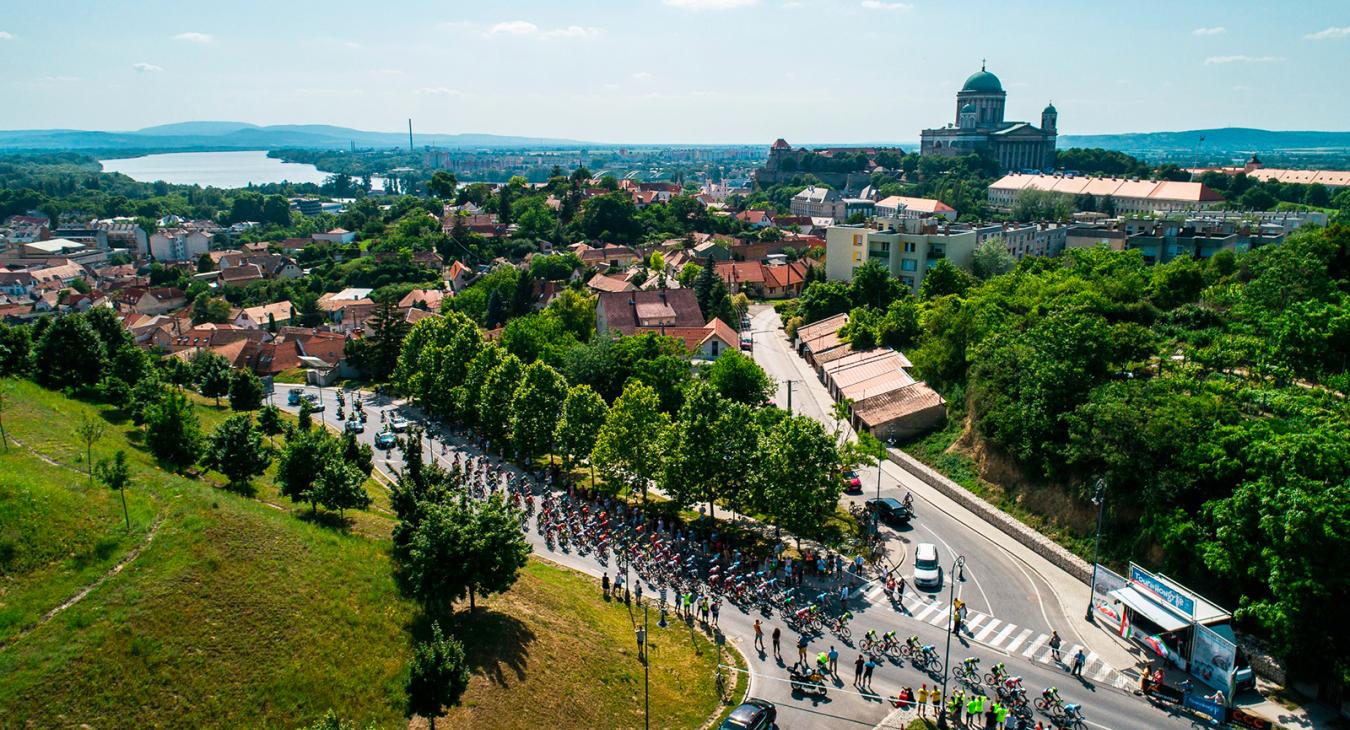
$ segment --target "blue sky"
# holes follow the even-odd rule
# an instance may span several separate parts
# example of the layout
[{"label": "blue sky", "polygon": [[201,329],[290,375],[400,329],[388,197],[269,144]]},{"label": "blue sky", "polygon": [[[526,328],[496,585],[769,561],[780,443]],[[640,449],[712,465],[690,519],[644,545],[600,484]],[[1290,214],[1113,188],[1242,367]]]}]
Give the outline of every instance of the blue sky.
[{"label": "blue sky", "polygon": [[1139,2],[934,0],[695,0],[430,2],[403,0],[392,3],[292,0],[86,2],[6,0],[0,23],[0,90],[6,100],[0,128],[130,129],[185,120],[234,120],[258,123],[326,123],[376,130],[398,131],[410,116],[421,131],[516,134],[614,142],[767,143],[780,136],[794,143],[916,140],[920,129],[950,121],[955,91],[985,57],[1008,91],[1008,118],[1034,120],[1049,99],[1059,108],[1061,134],[1167,130],[1222,126],[1344,130],[1350,128],[1350,3],[1345,0]]}]

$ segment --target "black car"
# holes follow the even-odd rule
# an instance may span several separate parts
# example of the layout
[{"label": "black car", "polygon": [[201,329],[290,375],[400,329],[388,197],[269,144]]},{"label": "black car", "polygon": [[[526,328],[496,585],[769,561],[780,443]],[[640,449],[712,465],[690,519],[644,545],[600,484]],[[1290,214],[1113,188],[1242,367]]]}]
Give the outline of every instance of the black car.
[{"label": "black car", "polygon": [[750,698],[730,713],[726,720],[720,726],[721,730],[769,730],[776,727],[776,708],[774,704],[765,700],[754,698]]},{"label": "black car", "polygon": [[913,513],[898,500],[893,498],[875,499],[866,500],[865,507],[870,512],[874,511],[878,513],[882,521],[895,525],[908,525]]}]

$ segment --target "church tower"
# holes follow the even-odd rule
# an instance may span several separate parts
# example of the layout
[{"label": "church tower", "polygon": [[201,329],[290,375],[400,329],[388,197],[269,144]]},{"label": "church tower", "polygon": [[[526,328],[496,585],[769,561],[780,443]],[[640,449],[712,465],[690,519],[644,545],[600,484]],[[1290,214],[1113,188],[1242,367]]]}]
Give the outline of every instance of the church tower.
[{"label": "church tower", "polygon": [[1041,127],[1042,131],[1049,135],[1057,135],[1057,111],[1051,102],[1044,109],[1041,116]]},{"label": "church tower", "polygon": [[982,129],[996,129],[1003,125],[1006,94],[998,77],[988,71],[982,62],[982,69],[968,77],[957,96],[957,125],[961,127],[961,112],[968,105],[974,105],[976,116],[976,127]]}]

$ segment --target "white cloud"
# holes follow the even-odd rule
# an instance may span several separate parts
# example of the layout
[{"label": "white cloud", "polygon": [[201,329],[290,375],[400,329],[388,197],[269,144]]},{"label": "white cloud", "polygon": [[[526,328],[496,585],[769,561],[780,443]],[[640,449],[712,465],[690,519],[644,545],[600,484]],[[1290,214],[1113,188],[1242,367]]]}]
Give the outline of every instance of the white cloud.
[{"label": "white cloud", "polygon": [[1343,26],[1341,27],[1329,27],[1323,30],[1305,35],[1304,38],[1310,40],[1335,40],[1350,37],[1350,26]]},{"label": "white cloud", "polygon": [[668,6],[696,11],[709,10],[724,10],[750,6],[757,4],[758,0],[663,0],[664,4]]},{"label": "white cloud", "polygon": [[886,2],[882,0],[863,0],[861,4],[863,8],[871,10],[902,11],[908,11],[914,8],[912,4],[901,2]]},{"label": "white cloud", "polygon": [[458,90],[443,86],[425,87],[417,89],[414,93],[418,95],[429,96],[440,96],[457,97],[464,96],[463,92]]},{"label": "white cloud", "polygon": [[1191,35],[1200,36],[1214,36],[1226,33],[1226,28],[1222,26],[1215,26],[1213,27],[1200,27],[1193,30]]},{"label": "white cloud", "polygon": [[196,32],[183,32],[171,37],[176,40],[205,45],[213,44],[215,39],[212,35],[206,33]]},{"label": "white cloud", "polygon": [[6,41],[13,40],[17,37],[6,31],[0,31],[0,41]]},{"label": "white cloud", "polygon": [[1227,56],[1213,56],[1205,59],[1205,65],[1217,65],[1235,63],[1269,63],[1282,62],[1287,60],[1286,58],[1277,56],[1268,56],[1229,55]]},{"label": "white cloud", "polygon": [[139,73],[148,73],[161,72],[164,70],[162,67],[152,64],[144,62],[139,62],[132,65],[132,68]]},{"label": "white cloud", "polygon": [[584,38],[595,37],[601,33],[599,28],[575,25],[545,30],[533,23],[521,20],[496,23],[484,35],[489,38],[507,36],[547,39],[566,38]]}]

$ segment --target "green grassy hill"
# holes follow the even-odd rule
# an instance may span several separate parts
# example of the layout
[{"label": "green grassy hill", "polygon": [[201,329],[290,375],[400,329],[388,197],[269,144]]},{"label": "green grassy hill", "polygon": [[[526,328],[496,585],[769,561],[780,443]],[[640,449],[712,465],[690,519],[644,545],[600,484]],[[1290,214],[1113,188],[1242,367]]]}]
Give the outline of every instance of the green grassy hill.
[{"label": "green grassy hill", "polygon": [[[126,448],[132,464],[133,484],[128,493],[133,530],[125,531],[118,495],[84,483],[82,446],[74,435],[81,413],[115,416],[117,411],[92,407],[21,381],[7,380],[6,428],[20,443],[0,456],[0,727],[297,727],[313,722],[330,708],[363,726],[404,727],[402,687],[411,633],[425,630],[413,606],[397,595],[386,554],[389,519],[375,510],[361,514],[348,532],[298,519],[307,508],[291,505],[262,477],[256,499],[219,489],[209,474],[196,479],[165,473],[138,446],[140,434],[130,423],[113,423],[94,450],[94,461]],[[593,580],[534,561],[511,593],[485,602],[475,616],[459,613],[454,630],[465,642],[476,671],[464,705],[438,726],[487,728],[547,724],[560,728],[641,726],[641,669],[632,655],[632,625],[626,608],[600,602]],[[654,636],[653,726],[696,727],[715,710],[712,647],[704,638],[673,630]],[[107,578],[80,601],[43,622],[43,616],[106,574]],[[108,571],[140,546],[140,553],[115,574]],[[219,415],[202,412],[204,424]]]}]

